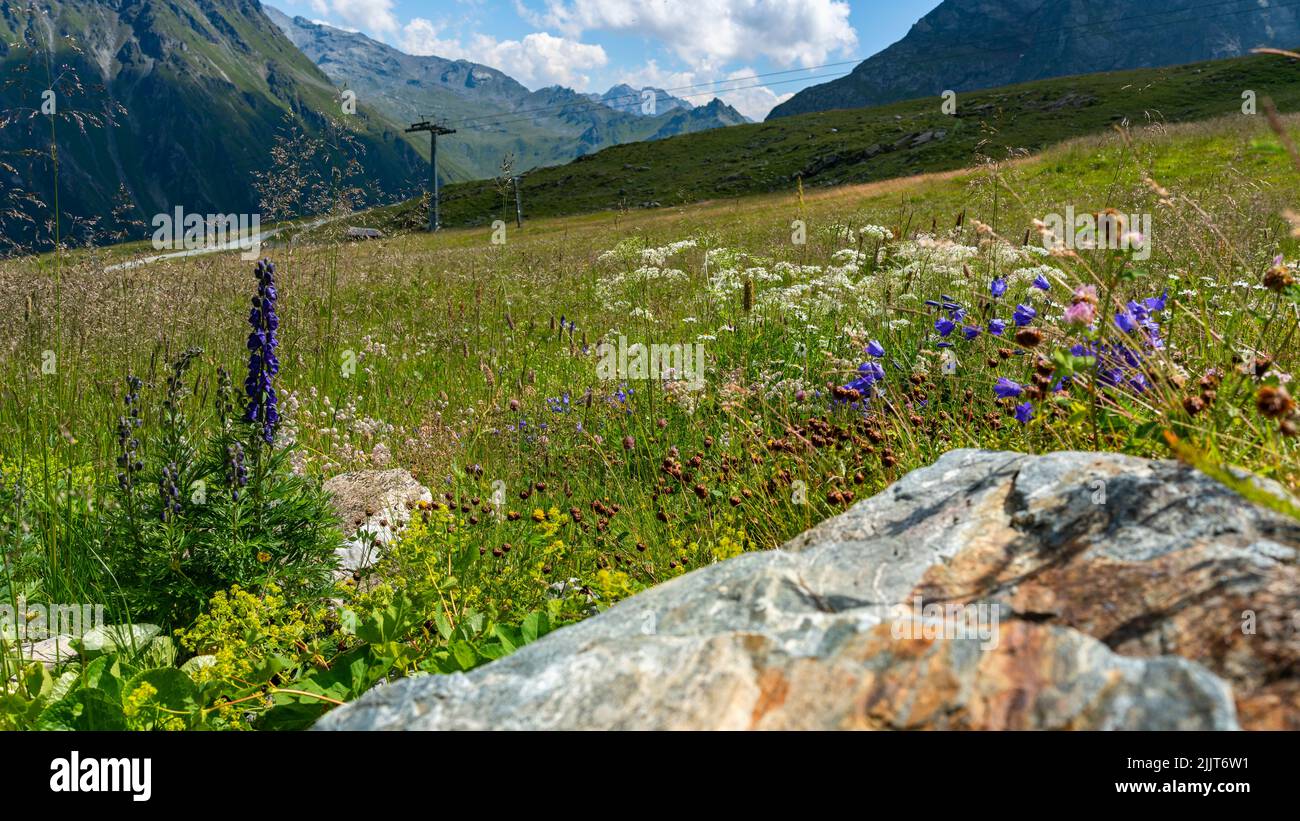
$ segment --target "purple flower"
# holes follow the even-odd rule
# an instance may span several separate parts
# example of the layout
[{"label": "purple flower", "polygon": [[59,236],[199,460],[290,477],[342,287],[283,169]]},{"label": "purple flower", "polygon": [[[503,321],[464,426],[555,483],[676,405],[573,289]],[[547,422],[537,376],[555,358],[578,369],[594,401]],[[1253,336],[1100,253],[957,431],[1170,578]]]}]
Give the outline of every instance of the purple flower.
[{"label": "purple flower", "polygon": [[1138,327],[1138,321],[1128,309],[1116,312],[1115,319],[1115,323],[1118,328],[1125,333],[1133,333]]},{"label": "purple flower", "polygon": [[884,379],[885,375],[884,371],[881,365],[875,362],[868,362],[860,365],[858,370],[862,378],[866,380],[870,384]]},{"label": "purple flower", "polygon": [[1012,398],[1019,397],[1023,392],[1023,386],[1005,377],[1000,377],[997,381],[994,387],[995,394],[1000,398]]},{"label": "purple flower", "polygon": [[963,331],[965,337],[968,341],[973,340],[979,336],[981,332],[980,328],[976,326],[964,326]]},{"label": "purple flower", "polygon": [[127,392],[124,398],[125,415],[119,417],[117,430],[119,450],[116,462],[120,470],[117,477],[121,489],[128,492],[132,489],[134,476],[143,470],[144,464],[138,457],[137,451],[140,443],[135,432],[142,424],[139,407],[139,392],[142,382],[138,377],[129,374],[126,378]]},{"label": "purple flower", "polygon": [[1006,293],[1008,285],[1005,278],[998,277],[991,281],[990,288],[990,292],[995,299],[1000,298]]},{"label": "purple flower", "polygon": [[1032,283],[1032,287],[1045,291],[1050,290],[1050,282],[1044,275],[1040,273],[1035,278]]},{"label": "purple flower", "polygon": [[934,324],[935,330],[939,333],[941,337],[947,337],[956,327],[955,322],[946,317],[940,317]]},{"label": "purple flower", "polygon": [[248,472],[244,460],[243,448],[237,441],[227,446],[227,456],[226,461],[227,477],[231,487],[232,501],[238,501],[241,488],[247,485],[248,479]]},{"label": "purple flower", "polygon": [[178,469],[175,462],[170,462],[162,471],[159,480],[159,488],[161,507],[160,518],[163,523],[167,523],[182,511],[180,496]]},{"label": "purple flower", "polygon": [[885,350],[879,341],[871,340],[866,347],[866,353],[873,357],[880,358],[885,355]]},{"label": "purple flower", "polygon": [[1031,307],[1025,304],[1018,304],[1013,315],[1013,319],[1017,327],[1022,327],[1029,324],[1037,315],[1036,311]]},{"label": "purple flower", "polygon": [[1164,311],[1166,307],[1168,295],[1167,287],[1160,297],[1151,297],[1144,300],[1143,305],[1147,311],[1154,313]]},{"label": "purple flower", "polygon": [[841,388],[855,391],[862,397],[869,397],[872,393],[872,386],[885,378],[884,368],[877,362],[865,362],[858,367],[859,376]]},{"label": "purple flower", "polygon": [[1026,402],[1016,406],[1015,411],[1015,418],[1022,424],[1027,424],[1034,415],[1034,410],[1031,402]]},{"label": "purple flower", "polygon": [[244,386],[248,402],[244,417],[245,421],[261,425],[263,439],[268,445],[273,443],[280,418],[277,409],[277,398],[272,381],[280,368],[276,352],[278,346],[277,331],[279,323],[275,308],[278,296],[274,279],[275,265],[265,258],[257,263],[254,273],[258,280],[258,292],[253,298],[249,319],[251,330],[246,344],[249,352],[248,373]]},{"label": "purple flower", "polygon": [[1001,336],[1004,332],[1006,328],[1006,321],[999,319],[992,319],[988,324],[988,329],[989,333],[995,336]]},{"label": "purple flower", "polygon": [[1134,301],[1129,301],[1123,310],[1117,311],[1114,320],[1117,327],[1125,333],[1131,334],[1141,328],[1146,331],[1149,342],[1153,348],[1159,349],[1163,347],[1163,343],[1159,335],[1159,324],[1152,315],[1153,311],[1163,310],[1167,297],[1167,291],[1160,297],[1147,299],[1141,304]]},{"label": "purple flower", "polygon": [[[1095,358],[1099,384],[1115,388],[1127,388],[1135,392],[1142,393],[1150,388],[1150,383],[1142,372],[1144,361],[1141,350],[1126,345],[1112,344],[1100,345],[1090,343],[1086,345],[1079,344],[1072,347],[1071,352],[1074,356]],[[1149,340],[1150,345],[1155,348],[1157,340]]]}]

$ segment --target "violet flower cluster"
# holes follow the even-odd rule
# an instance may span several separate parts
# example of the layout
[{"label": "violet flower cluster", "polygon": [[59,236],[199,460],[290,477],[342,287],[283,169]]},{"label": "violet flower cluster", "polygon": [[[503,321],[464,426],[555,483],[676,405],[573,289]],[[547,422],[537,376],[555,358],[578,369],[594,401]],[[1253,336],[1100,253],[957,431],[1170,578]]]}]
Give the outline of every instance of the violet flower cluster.
[{"label": "violet flower cluster", "polygon": [[277,396],[272,382],[280,367],[276,352],[278,346],[277,331],[279,323],[276,311],[277,293],[275,282],[275,265],[264,258],[257,263],[255,272],[258,282],[257,294],[253,297],[249,320],[251,328],[247,343],[249,353],[248,374],[244,384],[247,403],[244,420],[261,426],[263,439],[268,445],[273,444],[280,417],[277,408]]},{"label": "violet flower cluster", "polygon": [[142,423],[139,412],[139,391],[142,383],[138,377],[128,375],[126,379],[128,390],[124,398],[125,412],[123,416],[119,417],[117,430],[118,446],[117,464],[119,468],[117,479],[122,490],[129,492],[134,484],[134,476],[144,468],[143,463],[138,457],[139,441],[135,433]]}]

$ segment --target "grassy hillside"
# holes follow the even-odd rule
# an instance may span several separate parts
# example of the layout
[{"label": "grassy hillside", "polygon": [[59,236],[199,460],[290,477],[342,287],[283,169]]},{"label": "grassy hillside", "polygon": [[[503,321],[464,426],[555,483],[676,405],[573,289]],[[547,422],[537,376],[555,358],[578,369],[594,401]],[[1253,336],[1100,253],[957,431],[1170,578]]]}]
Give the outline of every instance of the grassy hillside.
[{"label": "grassy hillside", "polygon": [[[1120,124],[1178,123],[1242,112],[1243,91],[1254,90],[1258,100],[1270,95],[1284,111],[1300,106],[1300,67],[1279,57],[1260,56],[1188,65],[1054,79],[959,95],[956,116],[942,114],[939,98],[915,100],[874,108],[809,114],[644,143],[613,147],[562,166],[534,170],[524,176],[524,210],[528,218],[681,204],[771,191],[794,191],[801,178],[805,189],[878,180],[970,166],[986,158],[1000,160]],[[452,185],[443,190],[443,220],[446,225],[486,225],[503,215],[501,201],[490,181]],[[375,217],[419,224],[396,208]]]},{"label": "grassy hillside", "polygon": [[[126,188],[132,217],[142,222],[180,206],[192,212],[251,213],[259,206],[252,185],[254,173],[270,168],[273,142],[288,118],[312,135],[321,135],[332,116],[356,138],[372,190],[393,195],[419,179],[420,156],[386,123],[362,117],[340,118],[337,94],[329,79],[287,40],[253,0],[178,0],[172,3],[108,4],[91,0],[54,0],[40,7],[0,0],[0,162],[13,167],[0,190],[0,243],[50,247],[56,215],[62,239],[77,242],[101,241],[111,224],[120,185]],[[37,112],[46,88],[57,91],[57,112],[52,119]],[[9,213],[11,206],[29,219]]]}]

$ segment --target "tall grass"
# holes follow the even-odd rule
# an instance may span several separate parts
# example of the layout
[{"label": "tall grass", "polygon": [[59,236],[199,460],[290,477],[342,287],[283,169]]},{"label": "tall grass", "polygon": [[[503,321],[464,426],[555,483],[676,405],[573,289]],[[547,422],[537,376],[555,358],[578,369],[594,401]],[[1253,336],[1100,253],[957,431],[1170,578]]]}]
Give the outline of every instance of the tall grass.
[{"label": "tall grass", "polygon": [[[1293,201],[1295,173],[1278,138],[1261,121],[1238,117],[1192,126],[1154,127],[1071,142],[1035,158],[1007,157],[969,172],[637,214],[605,214],[532,223],[493,246],[486,230],[415,233],[358,245],[300,237],[293,246],[267,249],[280,268],[285,431],[303,448],[297,468],[322,477],[357,468],[407,466],[451,506],[461,532],[483,549],[481,559],[463,580],[500,612],[527,610],[569,579],[610,599],[744,549],[770,548],[952,448],[1103,449],[1167,458],[1171,433],[1181,449],[1212,465],[1241,464],[1295,491],[1300,484],[1295,442],[1254,409],[1254,376],[1236,378],[1245,351],[1268,352],[1273,376],[1295,371],[1297,303],[1255,288],[1276,254],[1295,259],[1298,246],[1282,213]],[[116,549],[101,524],[114,474],[114,430],[124,374],[134,373],[156,392],[173,357],[190,346],[204,349],[184,411],[197,426],[211,425],[215,367],[241,369],[249,267],[230,254],[107,271],[103,254],[79,252],[50,257],[0,262],[0,441],[6,598],[121,602],[103,556]],[[1018,248],[1039,218],[1073,204],[1080,210],[1154,214],[1153,256],[1139,264],[1097,251],[1041,260],[1059,270],[1057,304],[1074,285],[1091,283],[1122,299],[1172,294],[1162,325],[1169,348],[1151,361],[1154,390],[1107,401],[1083,378],[1069,403],[1040,402],[1033,422],[1022,426],[991,391],[996,378],[1032,371],[1033,357],[1001,352],[1016,345],[987,336],[954,347],[961,367],[946,374],[926,301],[947,294],[973,309],[988,304],[988,281],[1007,271],[990,248],[994,236]],[[618,332],[635,342],[704,343],[709,363],[706,390],[692,395],[663,382],[604,384],[596,379],[594,347]],[[834,387],[851,381],[871,338],[884,344],[887,391],[862,405],[831,401]],[[847,249],[866,260],[840,290],[814,285],[800,299],[778,295],[813,278],[801,266],[828,266]],[[930,234],[978,249],[959,266],[920,256],[894,265],[900,244]],[[1203,374],[1217,369],[1226,379],[1212,406],[1193,417],[1179,411]],[[656,276],[636,275],[646,253],[689,238],[695,245],[666,256]],[[755,283],[755,308],[718,281],[723,271]],[[862,225],[888,226],[896,239],[882,246],[858,239]],[[559,513],[559,529],[541,539],[533,508]],[[508,488],[501,519],[489,508],[495,481]],[[790,242],[795,218],[807,223],[807,244]],[[1065,339],[1058,325],[1044,321],[1047,347]],[[58,352],[55,373],[40,370],[46,350]],[[146,425],[159,419],[154,405],[145,407]]]}]

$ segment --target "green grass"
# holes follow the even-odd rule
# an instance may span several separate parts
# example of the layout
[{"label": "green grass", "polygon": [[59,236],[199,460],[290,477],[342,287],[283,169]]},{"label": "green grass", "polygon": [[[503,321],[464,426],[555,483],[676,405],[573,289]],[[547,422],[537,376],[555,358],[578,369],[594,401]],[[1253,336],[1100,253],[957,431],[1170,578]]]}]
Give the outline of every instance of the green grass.
[{"label": "green grass", "polygon": [[[1096,449],[1167,458],[1171,436],[1208,469],[1233,463],[1300,489],[1296,442],[1255,408],[1255,393],[1297,368],[1295,297],[1255,288],[1277,254],[1298,255],[1282,210],[1293,206],[1296,168],[1263,119],[1234,116],[1190,126],[1139,125],[1127,132],[1074,140],[1035,156],[921,177],[798,191],[786,180],[776,193],[626,213],[607,211],[532,221],[498,246],[484,228],[409,233],[366,243],[308,242],[269,251],[280,269],[282,406],[300,470],[319,476],[380,465],[409,467],[451,509],[434,526],[473,557],[456,571],[449,612],[471,609],[508,623],[545,607],[551,585],[574,579],[589,609],[740,551],[771,548],[953,448]],[[157,424],[166,363],[189,346],[204,348],[187,413],[210,425],[214,367],[242,373],[251,269],[230,253],[106,273],[97,255],[68,255],[58,287],[27,259],[0,263],[0,442],[6,488],[22,477],[25,501],[8,512],[8,594],[113,601],[113,581],[98,568],[107,544],[95,513],[108,503],[123,377],[130,372],[145,380],[145,429]],[[1141,394],[1100,388],[1083,365],[1067,397],[1035,399],[1035,418],[1022,426],[992,388],[999,376],[1031,384],[1035,357],[1018,355],[1010,337],[956,341],[957,372],[948,374],[927,299],[956,298],[980,324],[1024,301],[1038,307],[1039,352],[1062,351],[1080,335],[1055,318],[1082,284],[1098,285],[1106,316],[1126,300],[1171,294],[1160,323],[1168,347],[1146,358],[1151,389]],[[1038,258],[1020,246],[1034,221],[1067,208],[1153,214],[1152,256],[1142,263],[1105,250]],[[703,344],[708,367],[703,391],[651,380],[609,385],[598,378],[594,345],[622,334],[632,343]],[[834,387],[852,380],[872,338],[885,345],[886,392],[861,409],[830,401]],[[997,304],[988,296],[990,279],[1039,264],[1054,268],[1050,305],[1021,278]],[[395,584],[419,586],[449,541],[398,546],[422,559],[400,566]],[[1243,355],[1258,351],[1273,357],[1262,379],[1242,372]],[[883,244],[856,238],[861,225],[887,226],[897,239]],[[503,520],[489,508],[498,480],[506,489]],[[59,351],[56,373],[41,373],[45,350]],[[1199,383],[1211,370],[1220,374],[1212,398]],[[1184,407],[1191,396],[1212,401],[1193,416]],[[807,243],[791,242],[796,219],[807,225]],[[865,254],[860,265],[836,271],[853,252]],[[747,311],[744,281],[755,283]],[[1103,321],[1107,342],[1119,333]]]},{"label": "green grass", "polygon": [[[625,209],[635,211],[655,201],[664,207],[792,189],[800,176],[806,189],[872,181],[968,167],[985,158],[1002,160],[1125,123],[1136,125],[1189,122],[1242,112],[1244,90],[1254,91],[1258,101],[1270,96],[1283,111],[1300,106],[1300,73],[1291,61],[1272,56],[1256,56],[1177,66],[1053,79],[958,95],[957,117],[942,114],[939,97],[862,109],[830,111],[676,137],[661,141],[615,146],[564,165],[529,171],[522,180],[525,216],[535,218]],[[443,189],[443,225],[483,226],[498,218],[513,222],[513,200],[504,209],[491,181],[452,184]],[[907,136],[942,130],[946,136],[917,147],[890,148]],[[397,223],[420,224],[403,213],[417,206],[409,204],[373,215],[372,222],[400,213]],[[864,153],[874,145],[886,149],[869,157]]]}]

